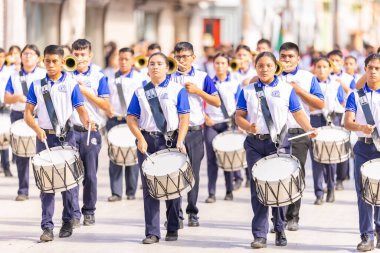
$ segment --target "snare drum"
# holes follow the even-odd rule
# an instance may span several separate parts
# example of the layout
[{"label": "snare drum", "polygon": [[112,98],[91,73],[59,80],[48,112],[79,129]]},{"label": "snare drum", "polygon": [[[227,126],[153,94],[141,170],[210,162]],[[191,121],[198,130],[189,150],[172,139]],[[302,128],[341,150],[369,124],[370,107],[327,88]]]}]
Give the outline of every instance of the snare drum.
[{"label": "snare drum", "polygon": [[10,129],[11,123],[9,115],[0,114],[0,123],[1,121],[0,128],[0,150],[5,150],[9,148],[10,140]]},{"label": "snare drum", "polygon": [[246,138],[246,134],[240,131],[227,131],[217,135],[214,139],[212,143],[213,148],[217,159],[216,159],[218,167],[224,170],[229,171],[235,171],[243,169],[247,167],[246,154],[244,147],[244,142]]},{"label": "snare drum", "polygon": [[23,119],[22,119],[15,122],[11,125],[11,142],[12,152],[16,155],[20,157],[31,157],[35,155],[36,153],[36,134],[26,123]]},{"label": "snare drum", "polygon": [[83,177],[84,168],[77,149],[70,146],[66,146],[62,147],[54,147],[49,150],[53,161],[50,161],[50,157],[47,150],[42,151],[34,156],[31,160],[32,162],[33,170],[37,187],[43,192],[48,193],[62,192],[73,188],[79,184]]},{"label": "snare drum", "polygon": [[176,149],[165,149],[150,155],[152,161],[149,159],[145,159],[142,165],[142,171],[148,187],[150,195],[154,198],[160,200],[160,199],[165,200],[175,199],[181,197],[191,190],[194,184],[194,174],[188,158],[186,154],[180,152]]},{"label": "snare drum", "polygon": [[127,166],[131,166],[137,164],[137,148],[135,142],[136,139],[129,129],[127,124],[121,124],[112,128],[108,133],[108,154],[111,161],[117,165],[123,166],[123,165]]},{"label": "snare drum", "polygon": [[312,139],[313,151],[314,160],[320,163],[329,164],[334,164],[343,162],[349,159],[351,153],[350,132],[341,127],[331,126],[325,126],[318,129],[318,133],[317,137]]},{"label": "snare drum", "polygon": [[376,206],[380,206],[380,169],[379,171],[380,163],[380,159],[378,158],[379,159],[375,159],[368,161],[361,166],[360,170],[362,183],[361,185],[362,189],[361,188],[362,196],[363,200],[369,204]]},{"label": "snare drum", "polygon": [[288,154],[273,154],[275,155],[270,155],[261,159],[255,163],[252,169],[252,176],[255,184],[257,196],[261,203],[266,206],[286,206],[295,202],[302,197],[303,190],[305,189],[305,183],[299,161],[296,157]]}]

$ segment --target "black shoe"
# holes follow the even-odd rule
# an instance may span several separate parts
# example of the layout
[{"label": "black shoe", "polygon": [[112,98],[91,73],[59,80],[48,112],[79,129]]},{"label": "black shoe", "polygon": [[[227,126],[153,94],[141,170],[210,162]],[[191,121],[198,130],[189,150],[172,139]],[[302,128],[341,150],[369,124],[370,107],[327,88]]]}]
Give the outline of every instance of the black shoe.
[{"label": "black shoe", "polygon": [[26,195],[21,194],[19,195],[15,198],[15,201],[23,201],[28,200],[28,196]]},{"label": "black shoe", "polygon": [[375,234],[377,238],[376,248],[380,249],[380,233],[377,233]]},{"label": "black shoe", "polygon": [[327,202],[331,203],[335,201],[335,192],[334,194],[335,190],[333,189],[327,191],[326,202]]},{"label": "black shoe", "polygon": [[205,199],[205,203],[215,203],[216,201],[215,195],[214,194],[210,194],[206,200]]},{"label": "black shoe", "polygon": [[127,195],[127,200],[134,200],[137,198],[133,195]]},{"label": "black shoe", "polygon": [[5,177],[13,177],[13,176],[10,170],[9,169],[5,169],[7,170],[4,170]]},{"label": "black shoe", "polygon": [[81,227],[80,226],[80,219],[73,218],[71,221],[73,229]]},{"label": "black shoe", "polygon": [[361,241],[357,246],[357,250],[360,251],[364,252],[366,251],[370,251],[374,249],[374,241],[369,239],[369,236],[366,234],[365,234],[361,236]]},{"label": "black shoe", "polygon": [[251,243],[251,247],[255,249],[266,248],[267,246],[266,242],[268,241],[264,238],[257,237],[259,238],[255,238],[253,242]]},{"label": "black shoe", "polygon": [[241,188],[242,184],[242,180],[237,180],[234,185],[233,188],[234,191],[239,190]]},{"label": "black shoe", "polygon": [[340,190],[344,190],[343,181],[339,181],[341,180],[337,181],[335,186],[335,190],[340,191]]},{"label": "black shoe", "polygon": [[145,244],[152,244],[157,243],[159,242],[159,238],[157,236],[153,235],[148,235],[144,240],[143,238],[142,243]]},{"label": "black shoe", "polygon": [[323,196],[319,196],[321,197],[317,197],[314,203],[314,205],[322,205],[323,203]]},{"label": "black shoe", "polygon": [[294,220],[291,220],[287,221],[287,229],[290,231],[298,231],[299,229],[299,225],[297,221],[293,219]]},{"label": "black shoe", "polygon": [[90,226],[95,224],[95,217],[92,213],[92,215],[84,215],[83,225],[86,226]]},{"label": "black shoe", "polygon": [[[179,229],[183,229],[184,228],[183,221],[182,219],[179,219]],[[167,230],[167,221],[165,221],[164,226]]]},{"label": "black shoe", "polygon": [[44,242],[53,241],[54,237],[53,230],[51,229],[44,229],[42,235],[40,237],[40,241]]},{"label": "black shoe", "polygon": [[285,246],[287,245],[287,241],[286,236],[284,231],[280,231],[282,232],[276,232],[276,236],[275,245],[278,246]]},{"label": "black shoe", "polygon": [[121,201],[122,199],[122,198],[116,195],[111,195],[113,196],[108,197],[108,201],[111,202]]},{"label": "black shoe", "polygon": [[71,222],[66,222],[64,223],[63,223],[61,228],[59,232],[59,237],[62,238],[70,237],[71,236],[73,231],[73,227]]},{"label": "black shoe", "polygon": [[165,238],[165,241],[176,241],[178,238],[178,231],[168,231]]},{"label": "black shoe", "polygon": [[188,226],[191,227],[197,227],[199,226],[199,222],[198,219],[199,219],[196,214],[189,214],[188,221]]},{"label": "black shoe", "polygon": [[232,192],[227,192],[225,197],[224,200],[228,201],[232,201],[233,200],[233,196]]}]

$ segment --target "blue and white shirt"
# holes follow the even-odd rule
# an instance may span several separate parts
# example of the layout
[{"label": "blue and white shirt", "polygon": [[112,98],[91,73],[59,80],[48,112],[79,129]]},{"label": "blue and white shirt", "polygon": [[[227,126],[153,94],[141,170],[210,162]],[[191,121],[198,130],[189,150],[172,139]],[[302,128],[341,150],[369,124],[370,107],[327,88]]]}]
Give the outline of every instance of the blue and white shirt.
[{"label": "blue and white shirt", "polygon": [[[324,100],[324,97],[320,86],[317,80],[313,75],[313,74],[307,71],[302,70],[297,67],[294,71],[289,73],[283,72],[281,76],[279,77],[283,82],[288,83],[289,86],[291,82],[296,82],[299,86],[299,87],[308,92],[318,97],[319,99]],[[301,128],[292,115],[288,115],[289,117],[288,124],[288,128]],[[300,99],[301,107],[305,112],[308,118],[310,117],[310,109],[309,105]]]},{"label": "blue and white shirt", "polygon": [[[341,70],[342,71],[338,74],[331,74],[330,77],[332,80],[336,80],[339,79],[348,87],[352,90],[356,90],[355,85],[356,83],[354,77],[346,73]],[[345,109],[344,108],[341,104],[337,104],[336,112],[340,113],[344,113]],[[345,98],[347,97],[350,92],[349,93],[345,94]]]},{"label": "blue and white shirt", "polygon": [[[110,94],[107,77],[103,73],[98,71],[92,70],[92,64],[87,71],[83,73],[80,73],[77,71],[72,72],[73,78],[78,82],[82,82],[86,87],[89,92],[98,97],[108,98]],[[104,112],[94,104],[90,102],[85,98],[85,102],[84,105],[88,112],[90,119],[92,120],[100,126],[104,126],[107,118]],[[83,125],[81,121],[77,112],[75,112],[71,120],[74,123],[72,124],[81,126]]]},{"label": "blue and white shirt", "polygon": [[[325,103],[324,110],[325,110],[329,113],[336,112],[337,104],[341,104],[344,103],[345,99],[345,93],[343,88],[340,83],[335,80],[333,80],[329,77],[326,81],[320,81],[317,77],[317,80],[321,88],[324,98]],[[318,109],[316,109],[309,114],[314,115],[322,113],[322,110]]]},{"label": "blue and white shirt", "polygon": [[[16,95],[23,94],[23,91],[19,73],[18,71],[15,71],[10,77],[7,83],[5,88],[5,92],[13,95],[16,94]],[[29,90],[31,84],[33,81],[43,79],[46,75],[46,70],[42,68],[36,67],[31,73],[27,73],[22,68],[21,71],[22,71],[26,81],[27,87]],[[25,103],[22,103],[18,102],[12,105],[12,110],[19,111],[24,111],[25,109]]]},{"label": "blue and white shirt", "polygon": [[257,76],[257,73],[255,69],[251,63],[247,71],[245,72],[243,72],[240,68],[239,70],[232,73],[232,79],[238,81],[239,85],[240,83],[241,89],[243,86],[243,81],[247,79],[251,80],[253,77]]},{"label": "blue and white shirt", "polygon": [[[179,118],[178,114],[185,114],[190,113],[190,107],[189,102],[188,95],[185,89],[179,84],[169,80],[170,79],[166,79],[162,83],[155,87],[156,92],[167,123],[167,131],[173,131],[179,128]],[[157,127],[153,117],[152,112],[144,91],[144,87],[139,87],[134,93],[128,108],[128,115],[132,115],[138,117],[138,124],[140,128],[146,131],[160,131]]]},{"label": "blue and white shirt", "polygon": [[115,73],[108,78],[109,82],[110,94],[110,103],[113,108],[115,116],[123,116],[127,115],[127,111],[129,104],[136,89],[143,86],[144,79],[140,73],[134,70],[130,70],[132,71],[125,75],[120,75],[120,80],[123,91],[123,95],[126,103],[126,108],[122,109],[121,105],[116,84]]},{"label": "blue and white shirt", "polygon": [[8,81],[14,70],[14,69],[4,65],[0,68],[0,102],[3,103],[4,101],[5,88]]},{"label": "blue and white shirt", "polygon": [[[213,80],[220,96],[224,104],[226,109],[229,116],[232,116],[236,109],[236,102],[239,94],[241,90],[239,82],[231,79],[231,75],[229,73],[225,81],[221,81],[215,76]],[[224,116],[221,107],[217,107],[207,104],[206,103],[205,113],[216,123],[224,121]]]},{"label": "blue and white shirt", "polygon": [[[197,70],[193,66],[191,70],[188,74],[184,75],[178,72],[176,72],[170,75],[170,80],[181,85],[184,87],[185,83],[189,82],[195,84],[198,88],[211,95],[218,95],[217,90],[213,81],[205,72]],[[203,100],[200,96],[193,94],[188,94],[190,106],[190,126],[196,126],[201,125],[205,122],[204,115],[204,111]]]},{"label": "blue and white shirt", "polygon": [[[380,89],[376,90],[370,89],[366,83],[363,88],[366,94],[366,98],[370,108],[376,125],[376,129],[380,129]],[[363,112],[362,107],[359,101],[359,96],[357,91],[353,91],[348,97],[345,110],[346,111],[355,112],[355,122],[362,125],[366,125],[367,123],[365,116]],[[371,137],[370,133],[368,135],[358,130],[356,133],[358,137]]]},{"label": "blue and white shirt", "polygon": [[[288,112],[293,113],[302,109],[299,99],[292,87],[276,76],[275,79],[271,84],[266,85],[259,80],[258,85],[262,86],[274,124],[277,135],[280,134],[281,130],[286,123],[288,118]],[[265,122],[265,121],[254,85],[256,83],[251,83],[243,89],[239,96],[237,104],[237,110],[247,111],[247,118],[248,122],[256,124],[258,130],[256,134],[269,134],[269,131]]]},{"label": "blue and white shirt", "polygon": [[[81,93],[78,85],[76,81],[69,75],[62,71],[62,75],[60,79],[56,81],[51,80],[48,76],[46,76],[48,85],[48,87],[57,117],[59,125],[59,127],[64,127],[68,119],[73,115],[74,109],[84,104],[84,99]],[[53,129],[49,116],[45,103],[41,87],[41,80],[35,80],[30,86],[27,97],[27,103],[31,104],[36,106],[36,112],[38,119],[38,124],[40,128],[47,129]]]}]

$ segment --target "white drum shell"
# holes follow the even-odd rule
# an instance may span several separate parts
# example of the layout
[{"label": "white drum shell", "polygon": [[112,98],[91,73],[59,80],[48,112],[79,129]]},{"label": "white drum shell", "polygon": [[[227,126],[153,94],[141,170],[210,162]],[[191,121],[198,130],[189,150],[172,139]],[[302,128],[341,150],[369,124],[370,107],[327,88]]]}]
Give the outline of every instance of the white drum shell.
[{"label": "white drum shell", "polygon": [[[362,196],[363,200],[367,203],[374,206],[380,206],[380,159],[375,159],[368,161],[361,166],[360,170],[362,183],[361,185],[362,189],[361,188]],[[371,166],[373,169],[371,174],[367,169],[370,169]],[[374,165],[377,168],[373,168]]]},{"label": "white drum shell", "polygon": [[[134,165],[138,163],[137,158],[137,147],[135,143],[135,138],[129,129],[127,124],[120,124],[110,129],[107,136],[108,144],[108,154],[111,161],[115,164],[121,166],[130,166]],[[123,140],[129,140],[121,144],[115,142],[115,137],[118,141]],[[117,133],[121,136],[116,136]],[[134,141],[128,141],[132,139]]]},{"label": "white drum shell", "polygon": [[16,155],[20,157],[31,157],[35,155],[36,153],[36,135],[34,131],[29,127],[23,119],[20,119],[12,124],[10,129],[11,135],[11,142],[12,152]]},{"label": "white drum shell", "polygon": [[9,148],[10,142],[10,129],[11,123],[9,115],[5,114],[4,115],[0,115],[0,120],[1,124],[0,131],[0,150],[5,150]]}]

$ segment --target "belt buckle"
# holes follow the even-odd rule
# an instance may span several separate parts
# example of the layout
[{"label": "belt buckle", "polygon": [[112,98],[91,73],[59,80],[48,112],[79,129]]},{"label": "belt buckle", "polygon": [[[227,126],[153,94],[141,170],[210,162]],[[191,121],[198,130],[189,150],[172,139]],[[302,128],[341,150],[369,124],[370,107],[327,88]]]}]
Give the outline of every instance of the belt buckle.
[{"label": "belt buckle", "polygon": [[118,116],[116,117],[118,121],[122,121],[123,117],[122,116]]},{"label": "belt buckle", "polygon": [[373,142],[371,139],[371,138],[364,137],[366,138],[364,139],[366,144],[372,144]]},{"label": "belt buckle", "polygon": [[263,141],[264,139],[265,141],[265,135],[264,134],[261,134],[257,135],[259,140]]}]

